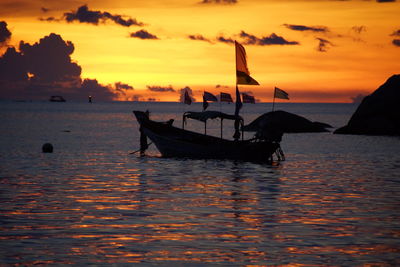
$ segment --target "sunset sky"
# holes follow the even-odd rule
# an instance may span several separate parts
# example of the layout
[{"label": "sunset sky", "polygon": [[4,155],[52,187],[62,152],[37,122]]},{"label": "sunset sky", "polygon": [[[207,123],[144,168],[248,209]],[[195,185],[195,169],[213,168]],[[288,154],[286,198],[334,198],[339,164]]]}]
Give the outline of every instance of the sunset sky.
[{"label": "sunset sky", "polygon": [[351,102],[353,96],[369,94],[386,81],[391,75],[400,73],[400,1],[386,0],[351,0],[347,1],[321,0],[115,0],[81,1],[77,0],[18,0],[0,0],[0,95],[0,99],[48,99],[48,95],[63,95],[71,99],[84,100],[90,93],[94,99],[178,101],[180,89],[190,87],[196,100],[200,102],[203,89],[218,95],[220,91],[234,94],[235,82],[235,48],[232,42],[237,39],[246,49],[249,69],[252,77],[259,82],[260,86],[239,86],[241,92],[252,92],[257,100],[271,102],[275,85],[289,93],[290,102]]}]

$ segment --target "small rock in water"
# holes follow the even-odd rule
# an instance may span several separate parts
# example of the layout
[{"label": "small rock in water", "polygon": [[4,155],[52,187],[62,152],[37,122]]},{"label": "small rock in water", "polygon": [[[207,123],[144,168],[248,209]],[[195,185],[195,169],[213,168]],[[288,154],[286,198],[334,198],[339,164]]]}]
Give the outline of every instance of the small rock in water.
[{"label": "small rock in water", "polygon": [[45,143],[42,147],[42,152],[45,153],[52,153],[53,151],[53,145],[50,143]]}]

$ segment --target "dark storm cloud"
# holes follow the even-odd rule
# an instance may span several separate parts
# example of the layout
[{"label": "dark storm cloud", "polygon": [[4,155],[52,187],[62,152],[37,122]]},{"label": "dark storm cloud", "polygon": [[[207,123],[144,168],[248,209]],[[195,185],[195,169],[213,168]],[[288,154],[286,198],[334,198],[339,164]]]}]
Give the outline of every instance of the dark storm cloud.
[{"label": "dark storm cloud", "polygon": [[89,10],[88,5],[84,5],[80,7],[75,11],[64,13],[64,19],[68,22],[78,21],[82,23],[88,23],[96,25],[100,22],[104,22],[110,20],[114,22],[119,25],[128,27],[133,25],[140,26],[145,25],[135,19],[131,18],[124,19],[122,15],[114,15],[107,12],[95,11]]},{"label": "dark storm cloud", "polygon": [[227,44],[231,43],[234,43],[234,40],[231,38],[226,38],[222,36],[220,36],[216,38],[218,42],[229,43]]},{"label": "dark storm cloud", "polygon": [[329,41],[325,39],[321,38],[317,38],[315,39],[319,41],[319,43],[317,47],[317,51],[322,52],[327,52],[327,51],[331,45],[332,46],[334,45]]},{"label": "dark storm cloud", "polygon": [[204,4],[236,4],[239,2],[236,0],[203,0],[199,3]]},{"label": "dark storm cloud", "polygon": [[207,42],[211,43],[211,41],[203,36],[201,35],[188,35],[188,38],[192,40],[204,41]]},{"label": "dark storm cloud", "polygon": [[62,95],[65,99],[86,100],[88,95],[92,95],[99,100],[111,100],[117,95],[113,92],[114,88],[99,84],[96,79],[85,79],[82,83],[81,74],[81,67],[76,63],[72,61],[71,56],[74,50],[74,45],[69,41],[64,41],[60,35],[52,33],[32,45],[23,41],[20,42],[19,51],[14,47],[9,47],[5,53],[0,57],[0,98],[13,99],[47,99],[52,95]]},{"label": "dark storm cloud", "polygon": [[377,0],[378,3],[383,3],[392,2],[396,2],[396,0]]},{"label": "dark storm cloud", "polygon": [[171,85],[167,86],[169,87],[155,86],[147,86],[147,89],[154,92],[175,92],[175,90],[173,89]]},{"label": "dark storm cloud", "polygon": [[63,81],[75,76],[80,76],[82,68],[72,61],[70,56],[74,50],[74,45],[69,41],[65,41],[58,35],[53,33],[43,38],[37,43],[31,45],[22,41],[20,43],[19,49],[26,59],[27,63],[28,71],[34,75],[34,79],[40,81]]},{"label": "dark storm cloud", "polygon": [[277,35],[273,33],[269,36],[259,38],[254,35],[247,33],[243,31],[240,33],[240,37],[244,40],[244,44],[251,45],[257,45],[261,46],[270,45],[297,45],[300,43],[296,41],[288,41],[282,37]]},{"label": "dark storm cloud", "polygon": [[0,47],[4,44],[11,38],[11,33],[8,29],[7,27],[7,23],[4,21],[0,21]]},{"label": "dark storm cloud", "polygon": [[130,37],[134,38],[145,39],[160,39],[157,36],[150,33],[145,30],[139,30],[139,31],[131,33],[130,36]]},{"label": "dark storm cloud", "polygon": [[296,31],[304,31],[319,32],[317,33],[324,32],[329,32],[329,30],[327,27],[323,26],[308,26],[302,25],[288,24],[284,24],[282,25],[286,27],[289,29]]}]

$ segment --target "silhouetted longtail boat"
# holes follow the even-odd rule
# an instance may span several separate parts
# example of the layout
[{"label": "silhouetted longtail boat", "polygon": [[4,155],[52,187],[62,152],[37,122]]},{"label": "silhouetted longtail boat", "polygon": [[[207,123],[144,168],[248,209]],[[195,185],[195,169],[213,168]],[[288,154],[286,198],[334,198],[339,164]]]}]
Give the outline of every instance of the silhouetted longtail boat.
[{"label": "silhouetted longtail boat", "polygon": [[[251,161],[257,161],[268,162],[272,160],[272,156],[276,151],[279,159],[282,156],[279,142],[262,138],[253,138],[249,140],[230,140],[191,131],[175,127],[169,122],[157,122],[150,119],[147,113],[140,111],[133,111],[140,125],[141,139],[141,149],[143,153],[147,146],[147,141],[142,139],[145,135],[153,142],[163,157],[197,158],[210,159],[229,159]],[[234,116],[232,115],[224,114],[228,116]]]},{"label": "silhouetted longtail boat", "polygon": [[[216,111],[190,112],[186,112],[183,117],[182,129],[172,126],[173,119],[166,123],[153,121],[149,117],[149,113],[140,111],[133,111],[140,125],[140,131],[141,135],[140,140],[141,146],[140,151],[142,155],[147,148],[147,137],[152,141],[164,157],[204,158],[227,159],[254,161],[270,162],[275,152],[279,160],[285,158],[279,145],[282,137],[282,132],[276,129],[269,129],[257,132],[253,138],[248,140],[243,140],[243,131],[240,135],[240,126],[243,126],[243,119],[238,115],[242,105],[238,84],[253,85],[259,85],[257,81],[252,78],[247,67],[246,54],[244,47],[235,41],[236,61],[236,96],[235,115],[230,115]],[[205,122],[205,130],[204,134],[189,131],[184,129],[184,123],[187,117]],[[214,119],[221,118],[221,138],[206,134],[206,123],[208,119]],[[223,139],[222,128],[222,121],[225,119],[235,120],[235,127],[234,140]],[[190,105],[192,101],[185,89],[185,103]],[[203,104],[204,111],[208,105]],[[205,101],[204,95],[202,100]]]}]

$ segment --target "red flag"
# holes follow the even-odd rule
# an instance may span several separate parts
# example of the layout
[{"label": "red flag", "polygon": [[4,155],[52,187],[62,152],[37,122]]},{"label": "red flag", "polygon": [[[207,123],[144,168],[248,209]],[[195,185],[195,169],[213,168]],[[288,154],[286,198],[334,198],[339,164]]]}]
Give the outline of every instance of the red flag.
[{"label": "red flag", "polygon": [[235,41],[236,61],[236,68],[237,80],[236,84],[256,85],[260,84],[250,76],[250,73],[247,66],[246,53],[244,48],[242,45]]}]

